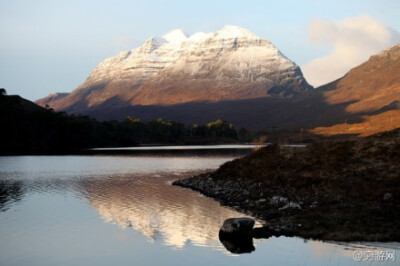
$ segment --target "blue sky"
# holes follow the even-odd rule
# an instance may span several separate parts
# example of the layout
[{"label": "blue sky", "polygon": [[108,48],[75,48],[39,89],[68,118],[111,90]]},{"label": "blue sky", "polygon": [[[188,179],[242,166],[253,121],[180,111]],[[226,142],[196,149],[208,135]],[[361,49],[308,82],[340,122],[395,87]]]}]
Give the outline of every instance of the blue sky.
[{"label": "blue sky", "polygon": [[[173,29],[182,28],[186,33],[191,34],[200,31],[208,32],[215,31],[228,24],[242,26],[271,41],[288,57],[301,66],[307,65],[314,60],[325,56],[335,50],[335,41],[319,44],[310,40],[310,27],[317,30],[320,38],[324,38],[320,25],[330,23],[339,27],[345,27],[356,22],[347,21],[344,26],[339,23],[347,19],[368,16],[370,25],[372,20],[400,32],[400,0],[296,1],[281,0],[277,1],[233,1],[208,1],[167,1],[157,0],[149,1],[95,0],[66,1],[46,0],[0,0],[0,87],[6,88],[9,94],[18,94],[31,100],[36,100],[54,91],[63,92],[71,91],[83,82],[95,66],[105,58],[138,46],[151,36],[159,36]],[[394,42],[387,40],[378,47],[387,46]]]}]

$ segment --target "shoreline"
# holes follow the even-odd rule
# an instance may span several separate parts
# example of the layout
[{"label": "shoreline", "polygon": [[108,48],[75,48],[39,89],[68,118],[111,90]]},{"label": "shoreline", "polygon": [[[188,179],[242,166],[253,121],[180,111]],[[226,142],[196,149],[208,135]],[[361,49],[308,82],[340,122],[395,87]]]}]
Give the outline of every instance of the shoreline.
[{"label": "shoreline", "polygon": [[219,201],[221,205],[230,207],[238,211],[252,216],[265,222],[264,227],[258,229],[256,237],[267,238],[271,236],[297,236],[308,239],[339,241],[379,241],[384,242],[400,240],[400,204],[399,200],[400,182],[400,142],[387,140],[381,141],[366,139],[368,140],[326,142],[316,143],[300,150],[295,148],[274,145],[263,148],[245,157],[225,163],[216,171],[173,182],[173,185],[191,189]]}]

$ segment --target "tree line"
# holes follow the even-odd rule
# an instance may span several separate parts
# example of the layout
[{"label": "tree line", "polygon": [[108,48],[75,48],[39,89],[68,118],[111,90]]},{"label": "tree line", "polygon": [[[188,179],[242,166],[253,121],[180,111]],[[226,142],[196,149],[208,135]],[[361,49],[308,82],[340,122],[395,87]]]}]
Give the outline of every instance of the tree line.
[{"label": "tree line", "polygon": [[1,141],[0,154],[28,154],[65,153],[74,152],[82,149],[96,147],[110,147],[133,146],[141,144],[202,144],[236,142],[244,135],[242,129],[239,135],[233,125],[219,119],[201,126],[196,124],[187,126],[181,123],[161,119],[145,122],[132,116],[128,116],[122,121],[98,121],[90,117],[76,114],[69,115],[64,112],[57,112],[49,108],[43,108],[18,96],[7,96],[3,89],[0,94],[0,123],[1,127],[0,136]]}]

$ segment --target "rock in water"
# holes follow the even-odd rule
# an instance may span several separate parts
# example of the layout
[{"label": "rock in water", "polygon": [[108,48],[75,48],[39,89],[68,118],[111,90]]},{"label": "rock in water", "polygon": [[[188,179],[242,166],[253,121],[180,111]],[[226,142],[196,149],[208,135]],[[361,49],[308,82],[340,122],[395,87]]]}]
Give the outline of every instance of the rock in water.
[{"label": "rock in water", "polygon": [[221,232],[226,234],[241,235],[250,235],[255,224],[255,220],[248,218],[232,218],[225,220],[221,228]]},{"label": "rock in water", "polygon": [[231,237],[220,230],[219,237],[220,241],[227,250],[234,254],[249,253],[250,253],[255,250],[255,249],[252,236],[248,235],[236,237]]}]

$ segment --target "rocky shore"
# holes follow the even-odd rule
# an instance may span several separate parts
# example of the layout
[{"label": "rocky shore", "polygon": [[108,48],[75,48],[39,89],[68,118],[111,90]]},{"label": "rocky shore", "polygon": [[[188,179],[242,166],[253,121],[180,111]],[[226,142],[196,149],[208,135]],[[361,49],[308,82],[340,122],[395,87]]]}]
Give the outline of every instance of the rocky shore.
[{"label": "rocky shore", "polygon": [[265,147],[245,157],[225,163],[217,171],[173,182],[174,185],[192,189],[217,200],[222,204],[265,221],[264,227],[255,231],[255,237],[266,237],[283,235],[325,240],[350,241],[400,241],[400,143],[398,132],[361,140],[321,142],[313,144],[305,148],[298,148],[275,145]]}]

